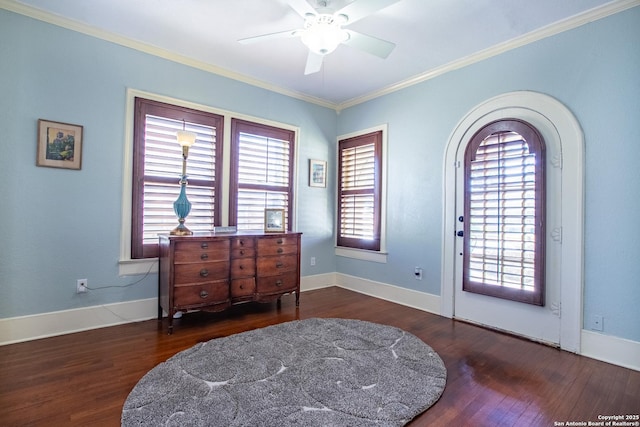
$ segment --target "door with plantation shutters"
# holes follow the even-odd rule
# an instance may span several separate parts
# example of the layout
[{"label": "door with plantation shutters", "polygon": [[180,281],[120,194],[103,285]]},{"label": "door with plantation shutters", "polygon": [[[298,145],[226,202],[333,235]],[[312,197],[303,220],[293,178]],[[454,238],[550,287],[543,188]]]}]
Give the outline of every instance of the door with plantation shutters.
[{"label": "door with plantation shutters", "polygon": [[487,124],[474,135],[459,155],[458,181],[457,188],[461,195],[458,220],[456,250],[459,255],[460,283],[456,284],[455,305],[456,317],[554,344],[559,342],[559,316],[547,307],[545,299],[548,293],[555,293],[553,280],[549,281],[548,264],[554,264],[546,250],[546,161],[544,139],[534,127],[520,120],[510,119]]}]

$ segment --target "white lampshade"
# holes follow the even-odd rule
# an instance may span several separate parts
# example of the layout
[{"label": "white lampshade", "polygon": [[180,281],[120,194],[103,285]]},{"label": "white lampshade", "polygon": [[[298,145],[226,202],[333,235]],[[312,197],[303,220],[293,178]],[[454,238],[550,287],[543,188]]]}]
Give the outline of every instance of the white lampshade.
[{"label": "white lampshade", "polygon": [[308,22],[305,29],[301,35],[302,42],[313,52],[321,55],[325,55],[334,51],[340,43],[344,42],[350,38],[348,32],[340,27],[342,21],[336,20],[330,15],[317,15],[312,22]]},{"label": "white lampshade", "polygon": [[181,147],[190,147],[195,143],[197,135],[195,133],[183,130],[179,130],[178,132],[177,130],[177,140]]}]

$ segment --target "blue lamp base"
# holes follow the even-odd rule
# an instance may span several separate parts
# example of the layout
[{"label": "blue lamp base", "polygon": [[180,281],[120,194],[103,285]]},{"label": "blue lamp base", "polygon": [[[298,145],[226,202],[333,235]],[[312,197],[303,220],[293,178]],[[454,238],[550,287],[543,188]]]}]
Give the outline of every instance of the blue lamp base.
[{"label": "blue lamp base", "polygon": [[189,213],[191,208],[191,204],[188,200],[186,194],[186,183],[187,185],[186,175],[183,176],[180,182],[181,186],[180,194],[176,200],[173,204],[174,210],[178,218],[179,225],[170,232],[170,235],[179,235],[177,236],[191,235],[194,233],[184,225],[185,220]]}]

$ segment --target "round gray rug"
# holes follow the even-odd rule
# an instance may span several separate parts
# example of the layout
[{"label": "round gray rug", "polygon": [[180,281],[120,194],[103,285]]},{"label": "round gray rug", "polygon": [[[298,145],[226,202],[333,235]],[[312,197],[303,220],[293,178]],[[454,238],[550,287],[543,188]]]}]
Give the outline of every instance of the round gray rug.
[{"label": "round gray rug", "polygon": [[285,323],[208,341],[181,352],[148,372],[133,389],[124,404],[122,419],[123,426],[350,426],[402,426],[435,403],[443,392],[446,381],[446,368],[437,353],[417,337],[398,328],[358,320],[313,318]]}]

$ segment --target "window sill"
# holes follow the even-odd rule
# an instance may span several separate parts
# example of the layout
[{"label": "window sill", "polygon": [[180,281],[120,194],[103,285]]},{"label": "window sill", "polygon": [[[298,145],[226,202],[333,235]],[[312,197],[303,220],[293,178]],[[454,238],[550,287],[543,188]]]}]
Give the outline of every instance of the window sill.
[{"label": "window sill", "polygon": [[360,260],[376,262],[381,263],[387,263],[387,257],[388,253],[384,252],[375,252],[366,250],[347,248],[340,247],[336,247],[335,252],[336,256],[346,257]]},{"label": "window sill", "polygon": [[146,259],[128,259],[119,261],[119,275],[122,276],[137,275],[141,275],[158,272],[158,258],[148,258]]}]

